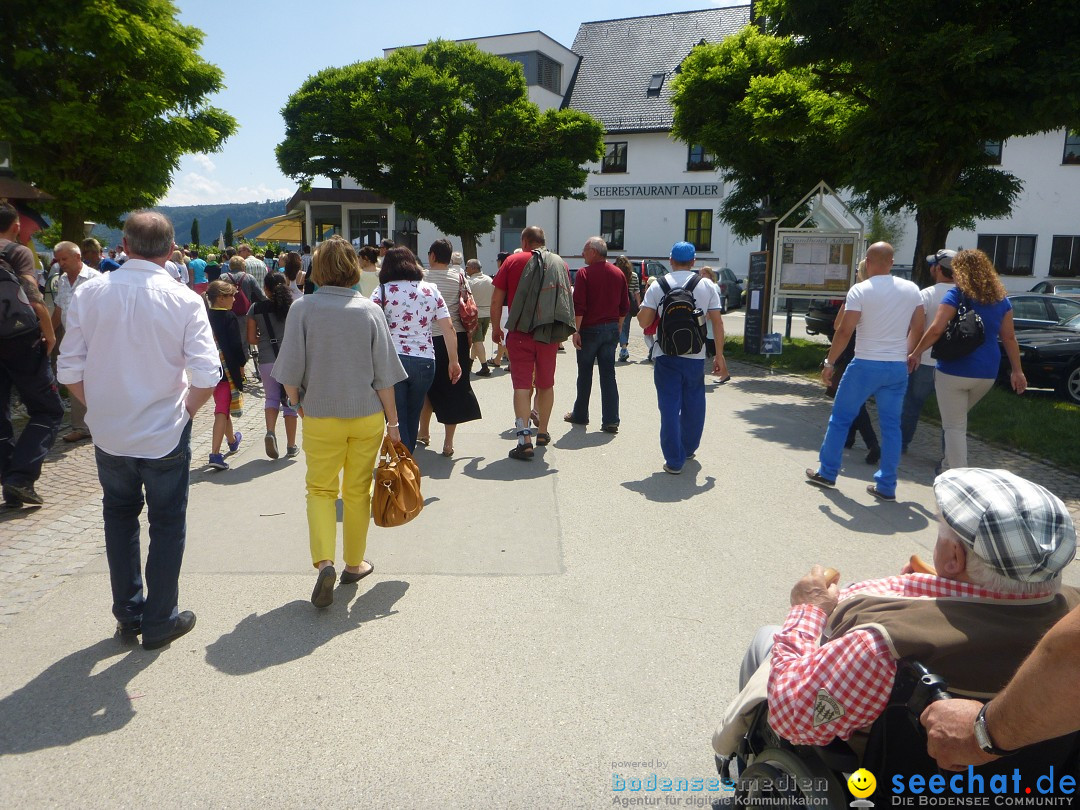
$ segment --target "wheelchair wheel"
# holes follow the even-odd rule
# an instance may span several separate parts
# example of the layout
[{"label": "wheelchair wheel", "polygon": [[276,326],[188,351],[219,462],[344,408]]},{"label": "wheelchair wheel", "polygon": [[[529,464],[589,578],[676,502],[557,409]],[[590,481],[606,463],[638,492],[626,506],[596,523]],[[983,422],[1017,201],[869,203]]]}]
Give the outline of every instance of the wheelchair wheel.
[{"label": "wheelchair wheel", "polygon": [[735,793],[737,806],[768,809],[780,806],[798,808],[845,808],[848,804],[845,791],[838,778],[820,763],[811,763],[793,752],[777,748],[769,748],[754,757],[752,762],[739,774]]}]

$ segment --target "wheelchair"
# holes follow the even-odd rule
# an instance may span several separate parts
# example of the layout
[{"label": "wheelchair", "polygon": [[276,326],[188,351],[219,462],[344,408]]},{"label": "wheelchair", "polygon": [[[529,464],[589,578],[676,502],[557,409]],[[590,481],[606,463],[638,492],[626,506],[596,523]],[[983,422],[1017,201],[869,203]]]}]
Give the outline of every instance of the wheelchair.
[{"label": "wheelchair", "polygon": [[[837,739],[824,746],[797,746],[779,737],[768,724],[768,704],[759,705],[737,751],[730,757],[716,756],[717,769],[725,784],[734,785],[734,806],[772,808],[778,807],[831,808],[885,806],[889,801],[874,795],[875,802],[853,802],[846,787],[848,776],[863,767],[876,777],[880,797],[889,792],[893,775],[902,775],[906,784],[912,776],[922,776],[924,786],[931,776],[940,775],[949,780],[956,772],[942,771],[927,752],[927,739],[918,717],[931,702],[951,698],[946,682],[915,660],[903,659],[898,662],[897,676],[886,708],[857,745]],[[1036,744],[1011,755],[974,768],[971,773],[982,776],[982,784],[990,784],[991,776],[1008,775],[1011,788],[1014,769],[1021,772],[1021,785],[1031,785],[1053,765],[1055,774],[1080,776],[1080,732]],[[909,793],[910,804],[918,804],[918,798]]]}]

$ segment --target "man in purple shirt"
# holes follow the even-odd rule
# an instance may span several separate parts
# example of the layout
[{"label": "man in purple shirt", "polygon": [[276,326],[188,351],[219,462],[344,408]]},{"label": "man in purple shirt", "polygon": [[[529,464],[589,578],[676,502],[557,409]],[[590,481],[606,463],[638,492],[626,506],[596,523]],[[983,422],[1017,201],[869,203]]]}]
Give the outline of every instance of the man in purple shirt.
[{"label": "man in purple shirt", "polygon": [[602,413],[601,430],[613,434],[617,433],[620,421],[618,392],[615,371],[615,357],[622,322],[629,312],[628,286],[622,271],[607,261],[607,244],[601,237],[595,236],[588,239],[582,251],[586,266],[577,272],[573,292],[575,318],[577,330],[572,339],[577,351],[578,374],[577,379],[577,397],[573,410],[564,415],[564,421],[585,426],[589,421],[589,403],[592,385],[594,363],[599,367]]}]

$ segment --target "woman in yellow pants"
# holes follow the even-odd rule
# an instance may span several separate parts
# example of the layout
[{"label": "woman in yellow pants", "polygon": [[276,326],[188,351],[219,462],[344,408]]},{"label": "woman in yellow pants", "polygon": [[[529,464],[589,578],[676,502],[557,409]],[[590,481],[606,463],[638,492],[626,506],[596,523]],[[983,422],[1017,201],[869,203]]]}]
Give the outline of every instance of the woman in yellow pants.
[{"label": "woman in yellow pants", "polygon": [[339,490],[343,503],[343,585],[354,584],[375,570],[364,558],[370,515],[371,481],[385,426],[391,439],[400,442],[394,386],[406,376],[380,307],[350,288],[359,282],[360,266],[351,244],[334,236],[315,251],[311,274],[318,291],[291,304],[273,372],[303,419],[303,447],[307,463],[307,512],[312,563],[320,571],[310,600],[317,608],[331,605],[335,578],[336,506]]}]

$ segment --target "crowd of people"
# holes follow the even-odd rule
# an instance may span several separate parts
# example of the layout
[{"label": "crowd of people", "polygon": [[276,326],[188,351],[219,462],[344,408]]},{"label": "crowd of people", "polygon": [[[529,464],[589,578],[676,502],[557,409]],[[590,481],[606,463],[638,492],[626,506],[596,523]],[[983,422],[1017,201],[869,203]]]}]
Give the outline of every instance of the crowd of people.
[{"label": "crowd of people", "polygon": [[[264,388],[265,455],[278,459],[277,418],[284,417],[287,458],[300,455],[298,422],[302,417],[310,555],[317,574],[310,602],[321,609],[333,603],[335,584],[354,585],[375,570],[365,557],[373,472],[384,436],[410,450],[431,442],[431,415],[444,426],[442,456],[453,456],[456,425],[483,418],[470,380],[509,360],[516,441],[509,458],[529,462],[549,442],[557,353],[568,339],[577,351],[576,399],[564,422],[589,425],[593,368],[600,370],[600,430],[617,435],[621,421],[615,367],[626,355],[630,317],[649,335],[664,471],[677,476],[698,450],[705,422],[705,375],[727,380],[720,293],[687,241],[671,246],[671,274],[642,282],[624,256],[611,264],[602,238],[589,238],[573,285],[563,257],[549,250],[541,227],[524,228],[519,251],[501,255],[493,280],[442,238],[429,245],[426,268],[408,248],[386,242],[357,251],[342,237],[265,262],[246,245],[206,261],[177,250],[170,222],[158,212],[135,212],[125,222],[123,250],[111,267],[94,240],[56,245],[59,277],[53,313],[46,310],[9,206],[0,205],[0,256],[18,279],[26,329],[0,341],[6,395],[17,387],[31,419],[16,442],[6,402],[0,442],[4,499],[10,506],[41,504],[33,486],[64,415],[48,359],[61,335],[56,377],[73,396],[71,442],[94,437],[117,634],[156,650],[193,629],[196,614],[178,609],[178,577],[184,549],[192,419],[201,406],[214,399],[211,467],[228,470],[223,444],[235,453],[243,438],[231,421],[242,409],[249,359]],[[845,444],[870,395],[876,397],[881,439],[871,447],[881,464],[868,491],[878,500],[895,501],[897,470],[931,386],[941,406],[946,471],[934,483],[941,524],[931,572],[905,565],[897,577],[840,588],[818,565],[796,585],[786,623],[760,631],[744,661],[742,701],[766,699],[773,729],[797,744],[820,744],[854,735],[880,715],[905,651],[918,652],[973,692],[997,693],[1015,672],[1020,685],[1044,676],[1075,689],[1075,641],[1080,593],[1061,585],[1060,573],[1075,555],[1075,526],[1061,501],[1042,487],[1007,472],[967,468],[966,415],[995,379],[1003,345],[1017,394],[1025,390],[1008,299],[989,259],[978,250],[940,251],[928,258],[936,283],[924,290],[891,274],[892,246],[870,245],[858,280],[847,296],[821,377],[829,386],[843,353],[851,355],[838,382],[818,468],[805,471],[813,485],[835,487]],[[1020,686],[1006,688],[990,707],[966,702],[926,710],[932,750],[948,768],[1008,754],[1016,746],[1080,726],[1074,713],[1040,711],[1046,720],[1024,720],[1030,700]],[[983,329],[979,343],[959,358],[935,360],[926,356],[962,309],[978,313]],[[146,503],[152,540],[142,578],[139,516]],[[343,502],[343,569],[338,577],[336,501]],[[994,667],[971,666],[981,649],[998,650]],[[730,733],[721,729],[716,752],[729,756]],[[966,632],[956,635],[957,610],[965,611]],[[488,329],[497,348],[489,361],[485,344]],[[938,601],[963,604],[948,614]]]}]

